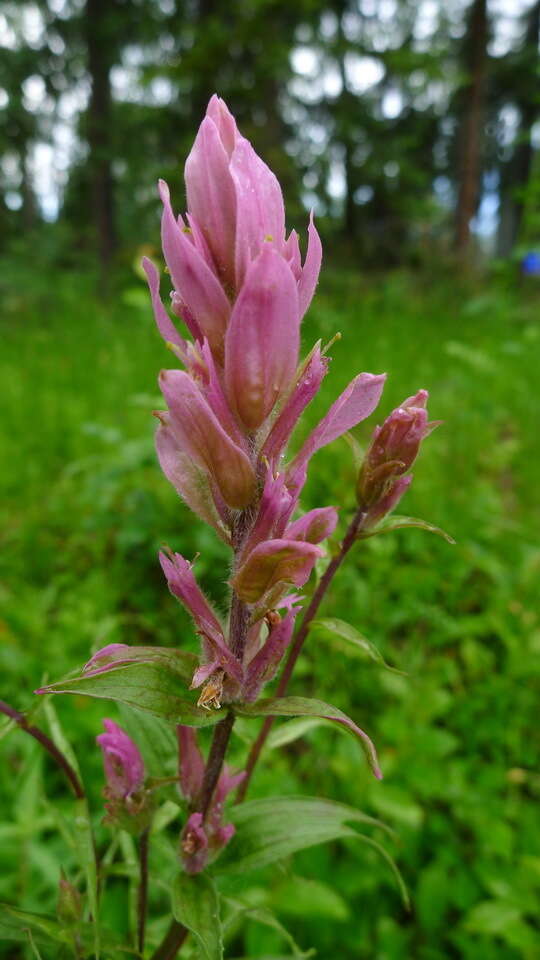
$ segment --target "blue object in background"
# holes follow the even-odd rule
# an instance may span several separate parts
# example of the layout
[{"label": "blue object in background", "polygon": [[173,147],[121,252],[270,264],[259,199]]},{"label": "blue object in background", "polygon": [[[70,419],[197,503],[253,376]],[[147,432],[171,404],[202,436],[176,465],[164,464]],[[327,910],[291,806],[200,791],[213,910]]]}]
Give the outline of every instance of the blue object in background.
[{"label": "blue object in background", "polygon": [[525,255],[521,261],[521,270],[524,275],[531,276],[540,276],[540,253],[532,251]]}]

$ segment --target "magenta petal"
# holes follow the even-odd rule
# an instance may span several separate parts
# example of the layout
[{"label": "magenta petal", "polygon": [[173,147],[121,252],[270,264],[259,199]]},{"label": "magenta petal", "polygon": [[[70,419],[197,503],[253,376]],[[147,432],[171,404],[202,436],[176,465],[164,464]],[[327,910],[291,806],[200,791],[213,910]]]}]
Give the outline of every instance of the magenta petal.
[{"label": "magenta petal", "polygon": [[164,340],[172,343],[179,347],[183,353],[187,346],[186,342],[179,334],[165,309],[161,300],[159,291],[160,287],[159,271],[149,258],[144,257],[142,261],[142,265],[146,275],[150,291],[155,320],[159,330]]},{"label": "magenta petal", "polygon": [[328,368],[328,359],[321,356],[320,345],[317,344],[302,369],[296,385],[285,402],[263,446],[262,453],[272,463],[277,467],[280,455],[284,449],[297,422],[303,411],[317,393]]},{"label": "magenta petal", "polygon": [[160,551],[159,559],[171,593],[183,603],[193,618],[201,638],[205,659],[210,662],[217,660],[222,668],[234,679],[241,683],[243,673],[241,666],[226,644],[221,625],[201,590],[196,582],[191,566],[180,554],[176,553],[170,557]]},{"label": "magenta petal", "polygon": [[302,274],[302,268],[301,259],[298,236],[295,230],[292,230],[291,233],[285,243],[282,252],[285,259],[287,260],[295,278],[298,282]]},{"label": "magenta petal", "polygon": [[292,523],[286,528],[285,535],[288,539],[294,539],[314,543],[318,543],[329,537],[334,531],[336,527],[338,519],[338,515],[335,507],[327,507],[313,509]]},{"label": "magenta petal", "polygon": [[294,459],[291,465],[293,469],[306,464],[314,453],[340,436],[366,418],[372,413],[379,401],[385,381],[386,375],[374,375],[367,373],[360,373],[350,384],[332,406],[327,414],[309,436],[300,451]]},{"label": "magenta petal", "polygon": [[176,553],[170,557],[160,551],[159,559],[170,590],[184,605],[193,618],[199,631],[208,636],[222,637],[222,629],[219,621],[197,583],[190,563],[180,554]]},{"label": "magenta petal", "polygon": [[160,195],[164,206],[162,220],[162,242],[165,258],[175,286],[183,302],[194,318],[198,326],[207,337],[215,353],[220,356],[223,338],[230,313],[230,304],[216,276],[196,248],[176,222],[171,206],[168,188],[164,181],[160,181]]},{"label": "magenta petal", "polygon": [[160,372],[160,386],[170,411],[169,427],[181,450],[194,458],[199,465],[205,467],[216,484],[226,503],[233,508],[242,509],[252,501],[255,488],[255,475],[249,458],[227,434],[208,404],[197,384],[184,371],[170,370]]},{"label": "magenta petal", "polygon": [[262,160],[258,157],[250,143],[245,138],[239,137],[231,157],[230,167],[236,190],[237,206],[236,235],[236,288],[240,289],[250,262],[258,255],[264,242],[271,241],[281,253],[285,240],[285,215],[282,192],[276,177]]},{"label": "magenta petal", "polygon": [[180,847],[183,865],[187,873],[193,875],[199,873],[205,868],[208,858],[208,840],[204,826],[202,814],[199,812],[195,812],[190,815],[187,821],[182,832],[180,840]]},{"label": "magenta petal", "polygon": [[300,316],[301,319],[306,312],[312,300],[318,280],[322,261],[322,246],[319,235],[314,225],[313,218],[313,213],[311,213],[308,229],[308,246],[306,258],[298,285]]},{"label": "magenta petal", "polygon": [[259,506],[258,514],[248,539],[242,551],[242,558],[248,555],[255,546],[262,541],[282,536],[291,513],[294,508],[293,499],[286,486],[286,479],[283,473],[275,478],[269,469],[266,475],[265,482]]},{"label": "magenta petal", "polygon": [[179,751],[179,773],[181,793],[190,804],[196,805],[199,794],[202,787],[205,765],[204,759],[198,746],[196,731],[191,727],[183,725],[177,725],[177,736]]},{"label": "magenta petal", "polygon": [[[156,449],[162,471],[191,510],[216,530],[218,534],[225,542],[229,542],[229,535],[222,522],[214,502],[207,472],[201,469],[187,453],[181,451],[169,427],[162,423],[158,428],[156,435]],[[163,414],[163,419],[167,418],[169,414]]]},{"label": "magenta petal", "polygon": [[297,610],[290,610],[284,618],[276,625],[271,628],[267,639],[262,647],[248,665],[244,694],[246,700],[251,701],[256,699],[262,687],[274,677],[280,662],[292,638]]},{"label": "magenta petal", "polygon": [[243,601],[251,604],[256,603],[273,587],[279,583],[291,583],[298,587],[303,586],[309,577],[317,558],[323,555],[323,551],[313,544],[283,539],[277,539],[262,543],[255,547],[231,581],[234,588]]},{"label": "magenta petal", "polygon": [[221,140],[219,131],[214,121],[207,115],[202,121],[193,146],[185,165],[185,180],[189,213],[195,217],[203,232],[216,264],[219,275],[225,278],[232,287],[234,283],[234,252],[236,217],[236,199],[235,188],[229,168],[229,156]]},{"label": "magenta petal", "polygon": [[231,404],[246,427],[251,430],[257,429],[270,413],[281,394],[289,385],[296,369],[299,345],[298,299],[295,281],[289,266],[269,244],[265,244],[260,254],[250,265],[241,291],[233,309],[225,341],[225,374],[227,393]]}]

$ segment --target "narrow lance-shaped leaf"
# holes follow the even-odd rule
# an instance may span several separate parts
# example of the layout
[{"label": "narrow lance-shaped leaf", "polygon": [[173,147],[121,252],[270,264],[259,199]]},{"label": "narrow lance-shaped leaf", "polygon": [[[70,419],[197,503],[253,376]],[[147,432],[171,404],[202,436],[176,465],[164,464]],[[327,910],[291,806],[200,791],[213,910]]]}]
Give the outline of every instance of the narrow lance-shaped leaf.
[{"label": "narrow lance-shaped leaf", "polygon": [[351,625],[337,618],[323,618],[312,622],[309,626],[309,630],[321,630],[344,641],[350,645],[356,650],[360,650],[367,654],[372,660],[392,672],[403,675],[403,672],[396,669],[387,664],[375,644],[358,631]]},{"label": "narrow lance-shaped leaf", "polygon": [[285,697],[260,700],[252,706],[240,705],[236,708],[239,714],[247,716],[313,716],[333,722],[360,742],[372,771],[378,780],[383,778],[374,744],[366,733],[360,728],[345,714],[337,708],[320,700],[297,697]]},{"label": "narrow lance-shaped leaf", "polygon": [[388,533],[398,529],[407,528],[414,528],[423,530],[438,535],[448,543],[454,546],[456,542],[450,535],[440,528],[428,522],[418,518],[396,515],[392,515],[387,521],[383,521],[379,526],[365,533],[360,533],[357,539],[366,539],[377,534]]}]

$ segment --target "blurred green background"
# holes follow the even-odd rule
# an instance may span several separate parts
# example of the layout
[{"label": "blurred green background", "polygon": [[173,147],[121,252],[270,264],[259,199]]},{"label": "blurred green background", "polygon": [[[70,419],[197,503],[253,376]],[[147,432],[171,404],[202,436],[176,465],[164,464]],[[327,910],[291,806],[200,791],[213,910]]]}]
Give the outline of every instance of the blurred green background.
[{"label": "blurred green background", "polygon": [[[163,541],[197,561],[197,574],[218,605],[226,601],[227,551],[182,505],[159,471],[153,450],[152,409],[159,404],[155,375],[172,362],[154,329],[146,291],[137,269],[143,243],[159,258],[155,179],[167,176],[182,207],[182,164],[210,93],[225,95],[256,148],[282,177],[291,225],[302,231],[307,207],[315,206],[325,241],[326,261],[317,297],[303,328],[304,347],[341,331],[328,377],[295,444],[359,369],[390,374],[380,411],[356,431],[361,444],[394,405],[423,386],[430,390],[430,414],[445,423],[426,441],[400,512],[424,518],[452,533],[456,546],[419,531],[404,530],[358,545],[325,601],[323,614],[352,622],[404,676],[386,671],[319,630],[311,636],[290,691],[325,698],[351,714],[377,742],[386,780],[374,782],[355,744],[322,726],[286,747],[265,751],[251,796],[304,792],[339,799],[381,818],[396,830],[397,842],[385,841],[409,885],[413,909],[407,914],[386,865],[366,847],[344,841],[304,852],[291,861],[235,882],[244,897],[275,910],[304,950],[314,946],[321,960],[442,960],[447,957],[506,960],[540,957],[538,922],[540,879],[538,724],[539,435],[540,280],[522,258],[539,250],[538,3],[273,2],[53,0],[0,5],[0,173],[2,384],[1,476],[0,696],[22,710],[33,705],[32,689],[81,665],[92,651],[110,642],[196,646],[190,622],[165,588],[155,554]],[[0,724],[0,900],[54,914],[60,865],[78,877],[62,823],[72,807],[63,782],[32,741]],[[101,761],[93,741],[109,708],[81,698],[58,698],[57,711],[80,760],[93,805],[100,851],[109,841],[101,820]],[[355,499],[352,451],[343,439],[316,455],[302,506],[332,503],[341,507],[342,530]],[[291,953],[275,931],[251,923],[231,934],[226,957],[276,957]],[[120,865],[109,881],[105,921],[120,934],[126,929],[129,892]],[[150,939],[168,905],[163,874],[152,890]],[[35,958],[32,946],[0,939],[0,956],[9,960]],[[233,753],[239,765],[256,726],[240,723]],[[159,879],[164,851],[156,844],[153,866]]]}]

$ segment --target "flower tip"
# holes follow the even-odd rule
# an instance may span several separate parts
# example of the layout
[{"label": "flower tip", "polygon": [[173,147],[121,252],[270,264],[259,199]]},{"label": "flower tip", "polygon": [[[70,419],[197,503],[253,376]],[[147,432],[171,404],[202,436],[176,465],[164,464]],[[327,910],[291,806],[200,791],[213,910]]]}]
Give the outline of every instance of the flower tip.
[{"label": "flower tip", "polygon": [[46,687],[42,687],[44,688],[39,688],[33,691],[34,694],[37,695],[47,694],[50,690]]},{"label": "flower tip", "polygon": [[167,184],[163,179],[158,179],[158,190],[160,198],[164,204],[170,202],[170,193],[169,188]]},{"label": "flower tip", "polygon": [[382,771],[378,765],[373,768],[373,772],[376,778],[381,782],[384,778]]}]

